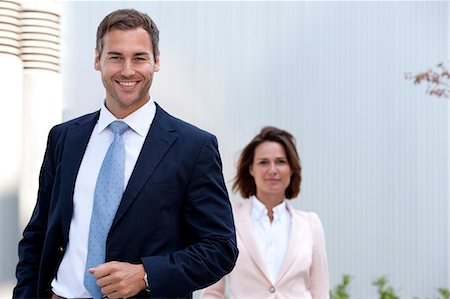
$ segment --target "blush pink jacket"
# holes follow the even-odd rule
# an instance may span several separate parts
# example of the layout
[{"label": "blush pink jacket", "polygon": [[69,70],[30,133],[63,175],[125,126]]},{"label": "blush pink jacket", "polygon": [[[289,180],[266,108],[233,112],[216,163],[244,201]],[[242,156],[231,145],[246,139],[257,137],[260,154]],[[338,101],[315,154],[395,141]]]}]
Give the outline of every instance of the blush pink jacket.
[{"label": "blush pink jacket", "polygon": [[233,211],[235,222],[239,254],[236,265],[232,272],[214,284],[202,290],[200,299],[223,298],[226,293],[230,299],[241,299],[250,298],[254,299],[273,298],[280,298],[329,299],[329,277],[324,235],[322,225],[316,213],[298,211],[288,204],[287,206],[292,216],[292,226],[287,250],[275,284],[271,282],[267,273],[256,242],[252,233],[251,210],[251,200],[243,200],[245,202],[233,205]]}]

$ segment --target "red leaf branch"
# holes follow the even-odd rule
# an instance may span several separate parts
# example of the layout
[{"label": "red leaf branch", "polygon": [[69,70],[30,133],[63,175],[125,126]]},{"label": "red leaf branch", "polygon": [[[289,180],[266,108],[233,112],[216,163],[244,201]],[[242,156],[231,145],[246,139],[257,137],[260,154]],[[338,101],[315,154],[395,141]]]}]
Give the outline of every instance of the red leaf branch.
[{"label": "red leaf branch", "polygon": [[427,88],[426,92],[431,95],[434,95],[440,97],[450,98],[450,83],[449,62],[445,63],[441,62],[434,67],[422,72],[416,74],[410,73],[405,73],[405,79],[413,81],[414,85],[415,84],[427,83]]}]

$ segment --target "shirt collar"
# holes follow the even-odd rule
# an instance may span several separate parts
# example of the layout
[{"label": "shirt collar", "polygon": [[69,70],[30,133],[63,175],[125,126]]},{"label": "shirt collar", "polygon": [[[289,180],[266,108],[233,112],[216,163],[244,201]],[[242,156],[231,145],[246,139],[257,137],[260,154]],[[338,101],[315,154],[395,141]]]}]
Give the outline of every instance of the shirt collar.
[{"label": "shirt collar", "polygon": [[[145,137],[146,133],[147,133],[156,113],[156,106],[151,97],[148,102],[138,109],[123,119],[120,119],[123,121],[134,131],[141,136]],[[106,107],[104,102],[101,108],[100,113],[97,125],[97,134],[99,134],[109,126],[114,121],[118,120]]]},{"label": "shirt collar", "polygon": [[[251,198],[252,202],[252,206],[251,213],[253,218],[256,219],[261,219],[262,217],[266,217],[268,216],[268,212],[266,207],[256,196],[252,196]],[[282,202],[273,208],[273,213],[274,219],[277,219],[281,217],[287,212],[287,207],[286,200],[285,198]]]}]

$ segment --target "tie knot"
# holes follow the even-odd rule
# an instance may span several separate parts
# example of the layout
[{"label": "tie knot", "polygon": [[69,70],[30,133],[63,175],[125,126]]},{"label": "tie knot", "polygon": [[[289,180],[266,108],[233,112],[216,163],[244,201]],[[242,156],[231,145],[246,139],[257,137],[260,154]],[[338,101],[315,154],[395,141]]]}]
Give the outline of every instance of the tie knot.
[{"label": "tie knot", "polygon": [[129,127],[125,122],[121,121],[113,121],[109,126],[115,135],[122,135]]}]

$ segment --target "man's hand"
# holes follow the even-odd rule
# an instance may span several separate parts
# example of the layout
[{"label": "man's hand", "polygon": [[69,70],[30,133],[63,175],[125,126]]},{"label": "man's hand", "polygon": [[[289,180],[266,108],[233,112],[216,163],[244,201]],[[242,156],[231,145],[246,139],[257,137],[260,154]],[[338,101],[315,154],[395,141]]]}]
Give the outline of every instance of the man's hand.
[{"label": "man's hand", "polygon": [[101,292],[106,295],[111,299],[120,298],[125,298],[133,296],[140,292],[142,290],[146,288],[143,278],[145,274],[145,270],[142,264],[131,264],[129,263],[113,261],[99,265],[97,267],[88,269],[89,273],[93,274],[97,279],[97,285],[101,287]]}]

